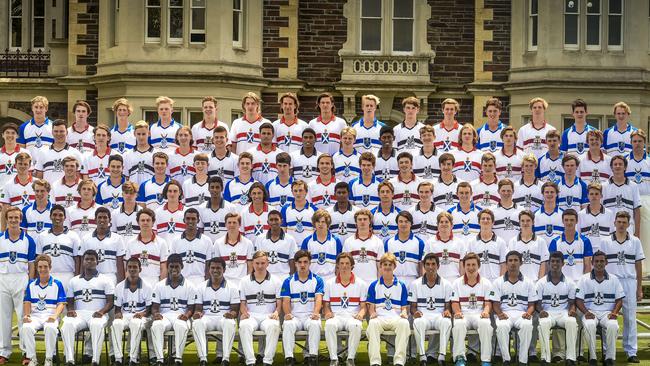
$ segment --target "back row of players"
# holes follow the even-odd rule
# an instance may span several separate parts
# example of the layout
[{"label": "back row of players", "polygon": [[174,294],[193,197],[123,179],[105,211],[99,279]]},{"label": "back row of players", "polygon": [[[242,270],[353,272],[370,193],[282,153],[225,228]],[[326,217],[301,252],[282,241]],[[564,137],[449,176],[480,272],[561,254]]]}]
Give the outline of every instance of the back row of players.
[{"label": "back row of players", "polygon": [[[547,103],[539,98],[531,100],[532,120],[518,131],[499,123],[500,101],[492,98],[486,104],[487,124],[477,131],[470,125],[459,125],[454,118],[459,104],[451,99],[443,101],[444,120],[434,127],[416,122],[420,101],[407,97],[403,102],[405,121],[394,129],[382,125],[374,116],[379,99],[369,94],[362,99],[364,117],[351,127],[334,115],[333,96],[324,93],[317,99],[320,116],[307,124],[296,118],[298,99],[288,92],[280,100],[284,117],[272,124],[259,116],[259,97],[249,92],[241,102],[246,114],[229,128],[216,119],[216,99],[207,96],[203,101],[204,120],[190,128],[172,121],[173,100],[162,96],[156,101],[160,120],[152,125],[141,121],[132,126],[127,123],[131,109],[126,99],[117,100],[114,107],[118,122],[112,129],[87,125],[90,106],[82,100],[74,105],[75,122],[69,129],[64,121],[47,120],[47,99],[37,96],[32,102],[34,118],[20,126],[4,125],[2,132],[5,141],[0,162],[9,182],[2,193],[3,210],[13,206],[22,208],[21,223],[43,252],[65,260],[53,269],[64,281],[81,268],[73,259],[84,253],[87,247],[53,245],[48,253],[40,237],[59,236],[63,231],[93,237],[100,228],[99,211],[108,212],[110,225],[103,229],[118,234],[126,257],[135,257],[154,269],[151,279],[165,278],[164,255],[185,236],[188,207],[196,208],[196,229],[214,245],[199,264],[201,268],[212,255],[243,262],[232,265],[242,271],[254,248],[270,251],[271,263],[290,270],[289,260],[299,245],[313,251],[313,265],[329,267],[325,272],[313,271],[326,277],[333,274],[333,262],[348,238],[360,236],[356,213],[363,208],[371,208],[369,224],[385,252],[395,252],[403,269],[409,261],[416,263],[405,277],[413,279],[420,273],[418,264],[425,252],[436,252],[460,272],[459,259],[468,251],[478,252],[487,264],[491,258],[487,250],[470,249],[449,239],[474,238],[483,244],[501,241],[492,260],[499,268],[509,242],[528,244],[532,240],[545,240],[545,249],[555,239],[570,246],[565,255],[572,268],[580,256],[587,256],[611,237],[615,213],[629,212],[629,232],[639,236],[639,195],[647,187],[650,171],[645,153],[646,134],[628,124],[630,109],[624,102],[614,105],[617,124],[603,134],[586,124],[586,104],[581,100],[572,104],[576,123],[561,135],[543,119]],[[406,238],[415,241],[411,250],[400,240],[392,250],[387,244],[398,237],[400,211],[411,216]],[[123,263],[117,264],[119,250],[106,252],[105,244],[97,244],[103,261],[112,254],[116,265],[109,263],[115,282],[124,278]],[[565,238],[563,218],[566,208],[586,212]],[[153,209],[149,230],[154,236],[142,235],[143,225],[138,218],[143,206]],[[150,244],[152,236],[169,244],[157,254]],[[228,229],[227,213],[241,213],[235,228]],[[56,225],[51,204],[61,204],[64,211]],[[586,244],[577,253],[570,238],[576,237]],[[196,262],[193,248],[184,252],[188,263]],[[247,238],[250,242],[241,253],[232,249]],[[315,218],[322,207],[320,236]],[[221,240],[227,245],[223,255],[216,251]],[[279,249],[277,241],[295,242]],[[369,264],[381,257],[378,248]],[[432,247],[434,241],[442,243],[439,251]],[[635,294],[639,275],[630,288]],[[546,272],[531,270],[532,278]],[[490,216],[489,225],[478,218]],[[574,272],[589,272],[587,266]],[[97,210],[102,205],[112,210]]]}]

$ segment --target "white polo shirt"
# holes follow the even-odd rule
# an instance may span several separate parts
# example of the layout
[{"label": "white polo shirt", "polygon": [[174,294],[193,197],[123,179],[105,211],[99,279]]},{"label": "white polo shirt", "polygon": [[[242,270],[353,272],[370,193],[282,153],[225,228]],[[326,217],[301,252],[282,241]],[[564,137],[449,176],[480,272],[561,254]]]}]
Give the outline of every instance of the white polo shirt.
[{"label": "white polo shirt", "polygon": [[304,129],[308,127],[307,123],[299,118],[295,117],[295,122],[290,125],[288,125],[283,115],[281,118],[273,122],[273,125],[275,133],[275,138],[278,148],[284,151],[289,152],[299,150],[302,146],[302,133]]},{"label": "white polo shirt", "polygon": [[481,265],[479,271],[482,276],[492,281],[496,279],[500,276],[501,264],[506,262],[507,244],[500,238],[493,233],[492,238],[485,242],[478,234],[470,239],[465,249],[465,253],[473,252],[479,255],[481,261]]},{"label": "white polo shirt", "polygon": [[409,294],[408,299],[410,303],[417,303],[417,309],[425,315],[441,314],[445,309],[445,304],[450,301],[453,291],[451,283],[440,276],[436,276],[436,280],[433,287],[429,287],[426,276],[425,275],[411,282],[409,289]]},{"label": "white polo shirt", "polygon": [[21,273],[28,274],[28,264],[34,262],[36,255],[36,245],[32,237],[25,233],[24,231],[20,233],[19,238],[15,241],[11,241],[8,230],[6,230],[0,237],[0,274],[17,274]]},{"label": "white polo shirt", "polygon": [[185,313],[188,307],[193,305],[197,296],[196,290],[182,276],[179,284],[174,288],[171,284],[169,277],[158,282],[157,282],[152,291],[152,304],[160,304],[159,310],[161,314],[168,314],[179,315]]},{"label": "white polo shirt", "polygon": [[126,244],[125,261],[131,258],[136,258],[140,260],[142,268],[140,276],[146,279],[158,279],[160,276],[160,269],[161,263],[165,263],[169,255],[168,243],[163,239],[155,235],[151,241],[143,243],[139,233],[137,236],[129,240]]},{"label": "white polo shirt", "polygon": [[438,178],[434,183],[433,194],[433,201],[436,207],[438,207],[445,212],[454,207],[458,204],[458,198],[456,194],[457,186],[459,182],[458,179],[454,176],[453,180],[448,184],[443,181],[442,178]]},{"label": "white polo shirt", "polygon": [[47,284],[45,287],[41,287],[40,282],[40,278],[37,278],[30,280],[26,288],[23,302],[31,302],[31,315],[35,318],[46,318],[55,314],[55,310],[58,305],[67,301],[65,289],[60,281],[50,276]]},{"label": "white polo shirt", "polygon": [[143,312],[152,304],[152,293],[153,289],[152,286],[140,278],[138,278],[137,287],[135,291],[130,290],[128,278],[115,285],[115,299],[114,303],[115,307],[119,307],[123,314],[132,314]]},{"label": "white polo shirt", "polygon": [[229,311],[231,306],[240,304],[240,296],[238,286],[229,281],[224,278],[218,288],[213,288],[211,279],[206,280],[196,287],[196,295],[194,300],[194,304],[203,306],[203,315],[209,317],[223,317],[224,314]]},{"label": "white polo shirt", "polygon": [[361,303],[366,301],[368,290],[368,286],[365,281],[356,277],[352,272],[350,282],[346,285],[342,284],[339,276],[331,278],[326,282],[323,301],[328,302],[332,311],[335,316],[349,317],[353,317],[359,312]]},{"label": "white polo shirt", "polygon": [[616,300],[624,298],[626,295],[622,286],[618,278],[605,272],[604,279],[602,282],[596,280],[594,270],[589,273],[583,274],[576,289],[576,299],[583,300],[586,308],[591,311],[602,312],[613,311]]},{"label": "white polo shirt", "polygon": [[584,259],[592,257],[593,253],[590,240],[584,236],[576,232],[570,243],[564,233],[554,239],[549,245],[549,253],[556,251],[559,251],[563,253],[565,259],[565,263],[562,270],[565,276],[574,281],[578,281],[584,272]]},{"label": "white polo shirt", "polygon": [[64,183],[63,179],[56,181],[52,183],[52,187],[50,193],[50,201],[54,203],[62,205],[66,209],[78,204],[80,201],[80,196],[77,189],[78,185],[81,180],[79,177],[73,184],[69,186]]},{"label": "white polo shirt", "polygon": [[438,275],[443,278],[452,281],[460,276],[460,262],[465,254],[465,243],[457,238],[454,238],[453,233],[449,239],[450,240],[444,241],[437,235],[428,240],[426,253],[434,253],[439,259]]},{"label": "white polo shirt", "polygon": [[579,219],[577,224],[579,232],[591,241],[593,251],[595,252],[601,248],[601,243],[606,240],[615,229],[614,227],[615,217],[614,213],[602,205],[600,211],[594,214],[588,206],[579,212]]},{"label": "white polo shirt", "polygon": [[569,307],[569,301],[575,300],[576,290],[575,282],[561,275],[561,279],[557,284],[553,284],[550,274],[549,274],[539,279],[536,284],[537,297],[541,304],[543,310],[549,312],[554,312],[567,311]]},{"label": "white polo shirt", "polygon": [[315,147],[319,152],[333,154],[339,150],[340,146],[341,132],[344,127],[348,126],[347,122],[341,118],[333,115],[329,121],[325,121],[319,116],[311,120],[308,124],[316,133],[316,140]]},{"label": "white polo shirt", "polygon": [[[614,232],[601,242],[601,249],[607,256],[607,264],[606,268],[608,273],[622,280],[627,279],[636,280],[637,276],[636,269],[636,263],[645,259],[643,247],[640,239],[628,233],[626,238],[623,242],[619,242]],[[628,295],[633,297],[633,294]]]},{"label": "white polo shirt", "polygon": [[327,210],[330,215],[331,219],[330,232],[337,234],[337,235],[343,243],[350,237],[354,236],[357,230],[356,223],[354,216],[359,209],[359,208],[353,205],[351,201],[349,201],[347,210],[343,212],[339,211],[338,203],[327,209]]},{"label": "white polo shirt", "polygon": [[508,273],[495,279],[490,294],[490,300],[496,302],[500,302],[501,310],[511,317],[514,316],[519,316],[526,312],[529,304],[538,301],[535,285],[530,280],[526,278],[520,273],[517,281],[513,283],[508,280]]},{"label": "white polo shirt", "polygon": [[271,233],[270,230],[263,236],[257,236],[254,247],[255,251],[260,250],[264,251],[268,254],[269,262],[269,267],[266,269],[272,274],[284,278],[289,275],[290,271],[289,261],[292,260],[295,254],[298,250],[297,244],[294,238],[290,235],[281,230],[280,237],[275,242],[271,238]]},{"label": "white polo shirt", "polygon": [[273,313],[276,309],[277,301],[280,297],[280,290],[283,282],[277,277],[268,272],[265,278],[261,283],[256,280],[254,274],[247,276],[241,280],[239,287],[240,299],[246,302],[246,306],[249,313],[254,314],[262,314],[267,315]]},{"label": "white polo shirt", "polygon": [[355,235],[345,240],[342,251],[351,254],[355,263],[353,271],[358,279],[362,279],[368,283],[377,279],[378,275],[377,265],[384,252],[384,245],[380,238],[374,235],[371,236],[364,240]]},{"label": "white polo shirt", "polygon": [[123,205],[119,208],[113,211],[111,215],[111,231],[112,231],[121,235],[127,240],[131,239],[140,233],[140,229],[139,225],[137,221],[137,212],[143,209],[140,206],[136,204],[133,213],[128,214],[124,211],[124,207]]},{"label": "white polo shirt", "polygon": [[419,203],[407,210],[413,215],[413,224],[411,228],[412,232],[419,236],[421,238],[426,241],[435,236],[438,230],[437,223],[437,218],[439,214],[443,212],[440,208],[432,204],[432,205],[428,211],[422,211]]},{"label": "white polo shirt", "polygon": [[310,268],[311,272],[325,279],[328,279],[335,275],[336,259],[338,255],[342,252],[343,245],[338,237],[328,232],[327,236],[323,242],[319,241],[316,233],[309,236],[304,239],[301,245],[301,250],[307,250],[311,253],[312,257]]},{"label": "white polo shirt", "polygon": [[467,276],[460,277],[453,281],[452,288],[451,302],[455,302],[459,304],[462,312],[466,314],[479,314],[483,312],[484,305],[485,301],[490,301],[489,295],[490,295],[492,285],[490,281],[479,275],[478,276],[478,281],[474,286],[467,285]]},{"label": "white polo shirt", "polygon": [[297,208],[295,202],[284,204],[280,211],[283,220],[282,225],[286,230],[287,233],[291,234],[298,243],[302,243],[303,240],[313,234],[314,230],[312,223],[312,218],[314,214],[318,209],[307,201],[301,210]]},{"label": "white polo shirt", "polygon": [[200,222],[199,226],[203,228],[203,234],[207,235],[213,242],[226,234],[225,219],[226,214],[231,213],[239,213],[239,208],[235,205],[223,199],[222,200],[218,210],[212,210],[210,201],[203,204],[198,208],[200,215]]},{"label": "white polo shirt", "polygon": [[367,185],[364,184],[361,176],[352,180],[349,184],[350,190],[350,199],[356,207],[372,209],[379,204],[378,187],[380,181],[377,177],[373,175],[371,182]]},{"label": "white polo shirt", "polygon": [[125,175],[129,176],[129,180],[139,185],[150,179],[154,176],[153,161],[154,148],[151,146],[146,151],[139,151],[136,147],[128,150],[123,154],[124,158],[124,169]]},{"label": "white polo shirt", "polygon": [[186,229],[186,225],[184,222],[184,213],[186,209],[181,202],[175,211],[170,211],[167,202],[160,207],[155,210],[155,225],[158,235],[169,242],[177,240]]},{"label": "white polo shirt", "polygon": [[52,273],[74,273],[75,269],[75,261],[74,257],[80,255],[78,251],[81,244],[79,236],[74,232],[66,228],[59,234],[54,234],[50,229],[36,236],[36,254],[45,254],[49,255],[52,261],[51,270]]},{"label": "white polo shirt", "polygon": [[115,286],[112,281],[104,275],[97,272],[96,274],[87,279],[83,275],[79,275],[72,278],[69,283],[67,297],[74,298],[74,310],[96,311],[104,307],[107,302],[107,296],[115,294]]},{"label": "white polo shirt", "polygon": [[82,208],[79,204],[73,206],[66,210],[66,219],[68,224],[68,228],[76,232],[81,237],[95,230],[96,228],[95,212],[100,206],[93,201],[93,204],[86,208]]},{"label": "white polo shirt", "polygon": [[239,174],[238,168],[238,164],[239,156],[227,150],[223,158],[218,158],[213,150],[209,157],[208,174],[210,177],[214,176],[218,176],[222,177],[224,185],[226,184]]},{"label": "white polo shirt", "polygon": [[198,183],[195,176],[193,176],[185,181],[182,186],[183,196],[183,202],[186,207],[193,207],[198,208],[202,206],[206,203],[210,201],[209,184],[207,179],[205,183],[201,184]]},{"label": "white polo shirt", "polygon": [[520,269],[524,276],[532,280],[538,279],[539,275],[539,269],[541,264],[549,260],[549,252],[548,247],[544,239],[533,233],[532,238],[528,241],[524,241],[519,234],[513,238],[508,242],[506,252],[516,251],[522,254],[522,261]]},{"label": "white polo shirt", "polygon": [[392,205],[388,212],[382,211],[381,206],[382,205],[378,205],[372,209],[371,212],[373,216],[373,228],[374,234],[378,236],[382,241],[386,241],[397,233],[397,225],[396,220],[398,213],[402,211],[393,205]]},{"label": "white polo shirt", "polygon": [[82,237],[81,243],[78,253],[81,257],[87,250],[95,250],[98,254],[98,262],[97,269],[99,273],[114,275],[117,273],[117,258],[124,256],[126,252],[123,238],[118,234],[108,231],[107,235],[102,239],[98,239],[96,231],[93,232]]},{"label": "white polo shirt", "polygon": [[181,124],[172,119],[167,127],[163,127],[160,118],[158,121],[150,124],[150,135],[149,139],[150,143],[153,147],[170,155],[178,146],[175,141],[176,132],[181,128]]},{"label": "white polo shirt", "polygon": [[185,232],[181,234],[180,238],[170,242],[170,254],[180,254],[183,260],[182,274],[185,278],[196,277],[204,278],[206,272],[205,270],[207,261],[211,259],[214,255],[214,246],[212,241],[207,236],[197,233],[194,239],[190,240],[187,237]]},{"label": "white polo shirt", "polygon": [[239,175],[230,180],[226,183],[223,194],[223,198],[228,201],[241,207],[243,207],[249,204],[248,193],[252,185],[256,180],[251,176],[249,180],[246,182],[241,181]]},{"label": "white polo shirt", "polygon": [[224,276],[227,280],[237,283],[248,274],[248,262],[252,261],[253,251],[254,250],[252,242],[241,234],[240,234],[236,244],[232,245],[226,242],[226,235],[216,240],[214,244],[214,257],[220,257],[226,262],[226,266]]},{"label": "white polo shirt", "polygon": [[464,212],[459,203],[448,211],[453,216],[453,233],[460,238],[468,239],[472,236],[477,234],[480,230],[478,214],[483,209],[472,202],[468,211]]},{"label": "white polo shirt", "polygon": [[562,211],[557,205],[554,211],[547,213],[544,209],[543,204],[538,210],[534,212],[535,219],[534,222],[534,232],[548,243],[550,243],[553,239],[559,235],[561,235],[564,229],[562,219]]}]

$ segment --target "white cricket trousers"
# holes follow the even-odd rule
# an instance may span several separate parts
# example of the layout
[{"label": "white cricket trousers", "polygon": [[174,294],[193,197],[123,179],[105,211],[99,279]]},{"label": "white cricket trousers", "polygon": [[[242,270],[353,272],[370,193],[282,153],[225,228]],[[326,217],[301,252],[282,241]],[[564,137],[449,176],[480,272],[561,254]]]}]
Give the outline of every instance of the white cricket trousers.
[{"label": "white cricket trousers", "polygon": [[222,332],[223,352],[223,360],[228,361],[231,353],[235,335],[236,323],[236,319],[228,319],[221,316],[207,316],[205,315],[200,318],[192,320],[192,331],[196,345],[197,353],[199,360],[207,361],[207,341],[206,332],[217,330]]},{"label": "white cricket trousers", "polygon": [[422,317],[413,319],[413,327],[415,340],[417,345],[417,349],[421,360],[426,360],[425,346],[426,334],[425,334],[427,330],[438,330],[440,333],[439,340],[439,359],[445,356],[448,344],[452,326],[451,318],[444,318],[440,312],[436,314],[424,314]]},{"label": "white cricket trousers", "polygon": [[383,317],[370,319],[366,333],[368,340],[368,354],[371,365],[377,364],[381,366],[381,356],[380,352],[381,334],[385,331],[395,331],[396,335],[395,340],[395,351],[393,360],[395,365],[405,365],[406,357],[406,350],[410,333],[410,325],[408,319],[400,317]]},{"label": "white cricket trousers", "polygon": [[623,299],[623,306],[622,310],[623,316],[623,335],[622,343],[624,350],[628,356],[633,356],[637,355],[637,328],[636,319],[637,303],[636,299],[637,279],[626,278],[619,280],[624,290],[625,296]]},{"label": "white cricket trousers", "polygon": [[23,315],[23,303],[25,290],[28,282],[28,275],[25,273],[19,273],[15,274],[0,274],[0,355],[9,359],[12,352],[11,336],[12,338],[12,326],[13,312],[15,311],[17,315],[19,329],[21,328]]},{"label": "white cricket trousers", "polygon": [[177,358],[182,358],[186,340],[190,327],[189,321],[178,319],[179,313],[169,313],[167,314],[163,314],[163,319],[153,321],[151,327],[152,341],[156,358],[160,361],[164,361],[164,354],[165,332],[173,329],[174,333],[175,353]]},{"label": "white cricket trousers", "polygon": [[552,327],[557,326],[565,329],[566,338],[566,360],[576,361],[576,340],[578,326],[576,317],[570,317],[566,311],[559,311],[557,312],[548,312],[548,316],[544,318],[539,317],[539,323],[538,328],[541,352],[541,359],[547,362],[551,362],[551,354],[549,337],[550,337]]},{"label": "white cricket trousers", "polygon": [[453,338],[453,360],[456,361],[460,356],[467,360],[466,353],[466,346],[465,342],[467,330],[472,329],[476,329],[478,332],[480,344],[480,356],[482,362],[491,362],[492,346],[492,340],[493,330],[490,318],[481,318],[479,313],[473,314],[467,314],[463,313],[463,318],[453,320],[453,326],[452,330]]},{"label": "white cricket trousers", "polygon": [[132,362],[138,362],[142,333],[147,327],[150,319],[144,318],[136,318],[131,314],[122,313],[124,318],[115,318],[112,323],[111,330],[111,342],[114,349],[116,361],[122,361],[123,357],[123,343],[124,329],[128,327],[130,336],[129,351],[129,357]]},{"label": "white cricket trousers", "polygon": [[57,345],[58,327],[59,323],[57,319],[53,322],[47,322],[47,316],[40,316],[38,317],[32,317],[30,322],[23,322],[23,326],[20,330],[20,342],[27,358],[35,360],[36,358],[36,347],[35,334],[40,330],[44,330],[45,342],[45,358],[50,359],[55,355]]},{"label": "white cricket trousers", "polygon": [[338,348],[338,340],[337,331],[348,331],[349,334],[347,343],[348,349],[347,359],[355,359],[358,346],[360,342],[362,327],[362,322],[354,317],[341,315],[335,315],[334,317],[325,321],[325,337],[329,353],[330,361],[338,360],[338,356],[337,352]]},{"label": "white cricket trousers", "polygon": [[273,364],[273,362],[281,329],[279,320],[269,318],[267,314],[249,313],[250,317],[239,321],[239,329],[240,343],[242,347],[245,358],[246,365],[255,364],[256,358],[253,346],[253,332],[259,329],[265,333],[265,345],[263,363],[268,364]]},{"label": "white cricket trousers", "polygon": [[599,324],[605,333],[605,353],[606,351],[605,359],[609,359],[616,360],[616,341],[619,328],[618,323],[616,319],[609,319],[608,316],[610,312],[591,312],[595,315],[594,319],[583,318],[583,327],[587,335],[587,338],[589,350],[589,359],[597,359],[596,352],[596,329]]},{"label": "white cricket trousers", "polygon": [[[312,319],[308,316],[304,318],[299,318],[295,317],[290,320],[285,320],[282,327],[283,327],[282,338],[285,357],[294,357],[295,337],[296,331],[305,330],[308,332],[308,352],[310,356],[318,356],[321,327],[321,321]],[[266,346],[268,349],[269,345]]]},{"label": "white cricket trousers", "polygon": [[105,332],[105,328],[108,322],[109,317],[106,313],[100,318],[94,318],[92,314],[96,311],[84,310],[76,310],[77,317],[64,317],[61,332],[64,346],[64,350],[66,362],[74,362],[74,350],[76,334],[81,331],[89,329],[92,353],[92,362],[99,363],[100,361]]},{"label": "white cricket trousers", "polygon": [[531,340],[533,328],[532,319],[526,319],[522,317],[523,312],[518,314],[514,313],[506,313],[509,318],[504,320],[496,319],[496,334],[500,351],[504,361],[511,361],[509,338],[511,329],[514,328],[518,329],[517,335],[519,339],[518,348],[519,362],[526,364],[528,363],[528,352]]}]

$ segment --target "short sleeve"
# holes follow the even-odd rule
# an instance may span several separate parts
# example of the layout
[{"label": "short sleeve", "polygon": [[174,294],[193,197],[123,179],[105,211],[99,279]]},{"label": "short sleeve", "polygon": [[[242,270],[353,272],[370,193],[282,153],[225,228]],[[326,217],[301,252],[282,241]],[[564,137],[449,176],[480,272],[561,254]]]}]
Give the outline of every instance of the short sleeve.
[{"label": "short sleeve", "polygon": [[325,288],[323,279],[319,276],[316,276],[316,286],[315,293],[318,294],[324,294]]},{"label": "short sleeve", "polygon": [[114,295],[115,293],[115,287],[112,282],[107,278],[105,278],[104,290],[106,295]]},{"label": "short sleeve", "polygon": [[417,301],[417,286],[416,281],[417,283],[418,279],[416,279],[410,283],[408,287],[408,302],[412,303],[416,303]]},{"label": "short sleeve", "polygon": [[369,285],[367,293],[366,301],[374,304],[376,300],[376,293],[375,289],[377,281],[378,280],[375,280]]},{"label": "short sleeve", "polygon": [[280,292],[280,297],[286,298],[290,298],[291,296],[291,287],[290,285],[291,277],[289,277],[285,279],[281,287]]},{"label": "short sleeve", "polygon": [[368,286],[366,282],[360,279],[356,279],[356,281],[358,281],[361,288],[360,291],[360,301],[363,302],[367,301],[367,292]]},{"label": "short sleeve", "polygon": [[[615,299],[617,300],[625,297],[625,293],[623,288],[620,282],[617,278],[612,276],[611,278],[616,282]],[[635,296],[633,295],[635,294],[630,294],[631,297]]]},{"label": "short sleeve", "polygon": [[56,282],[58,287],[57,296],[57,303],[65,303],[67,299],[65,289],[63,285],[60,281],[57,280]]},{"label": "short sleeve", "polygon": [[496,302],[500,302],[501,300],[501,290],[498,282],[496,281],[495,281],[492,286],[488,294],[490,294],[488,296],[490,300]]},{"label": "short sleeve", "polygon": [[236,287],[232,287],[231,289],[230,298],[230,304],[233,305],[238,305],[240,302],[240,295],[239,291]]}]

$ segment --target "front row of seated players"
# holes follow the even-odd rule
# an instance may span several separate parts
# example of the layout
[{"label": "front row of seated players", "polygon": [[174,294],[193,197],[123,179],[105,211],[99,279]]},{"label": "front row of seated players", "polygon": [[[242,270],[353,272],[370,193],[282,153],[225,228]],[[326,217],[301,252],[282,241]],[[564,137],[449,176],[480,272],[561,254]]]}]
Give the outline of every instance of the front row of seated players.
[{"label": "front row of seated players", "polygon": [[255,252],[252,273],[241,281],[239,288],[222,277],[227,263],[219,256],[208,261],[209,279],[194,287],[182,276],[183,260],[178,253],[168,257],[169,276],[152,287],[140,278],[141,262],[134,257],[127,261],[127,278],[114,288],[109,278],[97,271],[98,253],[91,249],[82,254],[83,272],[70,281],[67,298],[62,283],[50,276],[51,260],[48,255],[40,255],[34,260],[38,276],[29,282],[25,293],[21,344],[32,365],[37,365],[34,335],[39,329],[44,329],[46,342],[46,365],[51,366],[56,347],[58,318],[67,303],[68,310],[61,329],[67,365],[74,365],[74,346],[76,333],[88,328],[93,346],[92,365],[98,365],[109,312],[115,304],[115,318],[111,327],[111,339],[116,355],[116,365],[122,365],[122,338],[125,327],[130,329],[130,365],[137,365],[142,330],[150,327],[154,352],[158,365],[163,364],[164,332],[173,330],[175,338],[175,364],[181,365],[187,335],[192,331],[201,365],[207,365],[207,331],[222,330],[223,365],[228,365],[235,335],[236,319],[240,319],[240,339],[247,366],[255,363],[252,334],[259,327],[265,334],[264,366],[272,364],[280,331],[280,311],[283,315],[283,344],[287,365],[294,365],[295,332],[300,329],[308,330],[308,362],[316,366],[321,327],[321,308],[325,319],[325,335],[332,365],[338,365],[337,330],[349,331],[347,365],[353,365],[361,334],[362,321],[367,318],[368,355],[371,365],[381,365],[380,341],[382,333],[390,329],[396,333],[394,365],[404,365],[410,332],[409,318],[413,319],[414,334],[422,366],[427,365],[424,347],[426,330],[440,331],[439,364],[443,364],[449,338],[453,333],[453,358],[457,365],[464,365],[466,358],[465,337],[468,329],[478,329],[482,365],[489,365],[491,360],[493,327],[504,364],[510,365],[510,332],[515,329],[519,339],[518,348],[519,364],[527,364],[535,310],[539,316],[538,332],[541,340],[542,364],[550,363],[549,339],[551,327],[558,326],[566,330],[566,364],[575,365],[578,308],[589,345],[589,365],[596,365],[596,329],[599,325],[604,331],[606,365],[614,365],[618,328],[617,317],[622,308],[623,288],[617,278],[606,271],[607,256],[600,250],[593,255],[593,270],[583,275],[577,284],[562,275],[564,257],[560,251],[550,253],[549,273],[535,283],[521,274],[522,254],[516,251],[507,252],[505,274],[491,282],[479,275],[481,260],[477,254],[467,253],[463,259],[464,275],[451,282],[438,275],[439,258],[431,252],[424,257],[424,275],[407,285],[394,275],[398,259],[390,252],[380,258],[380,277],[368,286],[353,275],[354,259],[349,253],[341,253],[336,260],[339,272],[326,283],[309,269],[312,254],[302,249],[294,255],[297,271],[281,283],[268,272],[268,254],[262,251]]}]

